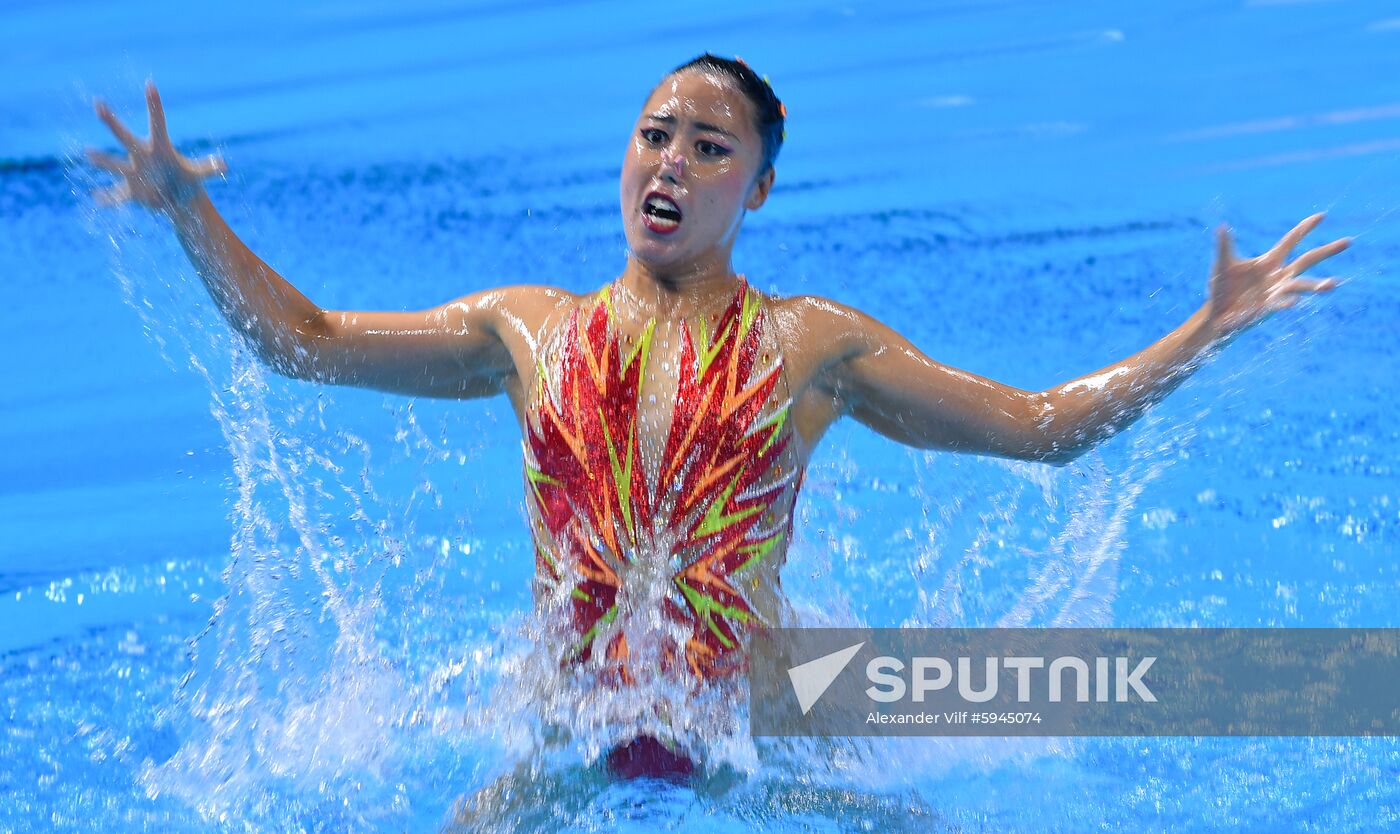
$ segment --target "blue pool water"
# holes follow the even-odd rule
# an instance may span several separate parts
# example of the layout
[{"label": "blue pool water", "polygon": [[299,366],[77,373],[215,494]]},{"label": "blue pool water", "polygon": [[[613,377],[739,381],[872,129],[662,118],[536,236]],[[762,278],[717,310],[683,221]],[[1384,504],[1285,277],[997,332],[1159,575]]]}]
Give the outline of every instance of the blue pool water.
[{"label": "blue pool water", "polygon": [[1400,626],[1400,432],[1394,419],[1400,247],[1400,10],[1387,3],[1241,0],[1142,5],[1034,2],[625,6],[621,4],[290,4],[253,1],[193,9],[186,4],[8,3],[0,31],[0,208],[8,370],[0,395],[0,831],[434,831],[460,799],[486,788],[484,830],[1117,830],[1374,831],[1400,828],[1400,746],[1388,739],[927,739],[800,746],[761,770],[742,730],[717,740],[722,773],[704,789],[607,784],[578,762],[593,750],[537,751],[521,623],[530,606],[516,429],[505,402],[443,403],[312,387],[263,374],[228,334],[168,231],[150,216],[92,208],[76,149],[107,141],[87,102],[99,93],[137,122],[144,78],[160,82],[173,133],[190,151],[222,150],[232,170],[210,193],[244,240],[323,307],[421,309],[484,286],[527,281],[585,291],[616,275],[625,256],[615,197],[623,144],[644,94],[664,70],[703,50],[742,55],[771,78],[791,114],[774,197],[747,221],[735,262],[760,289],[834,296],[889,322],[936,359],[1025,388],[1040,389],[1118,360],[1176,326],[1202,302],[1214,224],[1233,223],[1243,249],[1257,252],[1313,210],[1331,212],[1318,241],[1348,233],[1357,243],[1334,263],[1343,288],[1244,335],[1136,427],[1065,470],[905,450],[850,424],[836,428],[814,460],[784,583],[807,622],[863,625]]}]

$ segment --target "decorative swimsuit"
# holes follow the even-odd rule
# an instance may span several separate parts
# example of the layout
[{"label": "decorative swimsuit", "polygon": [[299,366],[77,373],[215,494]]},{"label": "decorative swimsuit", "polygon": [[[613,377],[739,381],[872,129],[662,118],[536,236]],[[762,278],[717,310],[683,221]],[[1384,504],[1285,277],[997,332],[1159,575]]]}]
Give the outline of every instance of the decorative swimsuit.
[{"label": "decorative swimsuit", "polygon": [[[565,661],[606,661],[626,683],[634,678],[639,663],[678,667],[679,658],[698,679],[726,675],[742,669],[746,632],[775,623],[778,607],[778,568],[791,532],[792,509],[802,478],[789,420],[790,393],[763,299],[742,280],[729,306],[694,323],[678,322],[679,350],[661,351],[654,342],[658,322],[652,318],[635,339],[625,338],[617,329],[616,286],[603,289],[593,303],[580,306],[546,338],[528,411],[525,442],[526,498],[537,563],[537,592],[558,600],[573,644],[565,647]],[[648,616],[666,625],[661,651],[644,656],[630,648],[621,622]],[[669,424],[665,424],[666,397],[674,397]],[[644,405],[647,379],[656,380]]]}]

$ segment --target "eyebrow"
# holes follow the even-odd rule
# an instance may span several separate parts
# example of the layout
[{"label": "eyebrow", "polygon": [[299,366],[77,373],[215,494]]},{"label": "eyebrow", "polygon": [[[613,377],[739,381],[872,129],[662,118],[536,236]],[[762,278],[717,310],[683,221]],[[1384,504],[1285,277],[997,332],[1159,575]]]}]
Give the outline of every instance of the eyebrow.
[{"label": "eyebrow", "polygon": [[[738,142],[738,137],[731,132],[715,125],[704,122],[694,122],[695,126],[702,131],[711,131],[731,138]],[[678,121],[674,116],[661,114],[651,114],[647,117],[653,120],[667,124],[674,124]]]}]

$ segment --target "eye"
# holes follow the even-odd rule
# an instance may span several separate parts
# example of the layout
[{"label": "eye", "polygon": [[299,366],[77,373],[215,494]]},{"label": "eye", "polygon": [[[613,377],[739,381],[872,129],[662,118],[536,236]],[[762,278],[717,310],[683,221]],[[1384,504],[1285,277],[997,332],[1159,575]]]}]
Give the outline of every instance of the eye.
[{"label": "eye", "polygon": [[640,132],[640,136],[648,143],[652,145],[660,145],[665,143],[667,136],[665,132],[659,129],[653,128],[643,128]]},{"label": "eye", "polygon": [[708,140],[701,140],[696,143],[696,148],[702,155],[712,157],[720,157],[728,155],[730,153],[729,149]]}]

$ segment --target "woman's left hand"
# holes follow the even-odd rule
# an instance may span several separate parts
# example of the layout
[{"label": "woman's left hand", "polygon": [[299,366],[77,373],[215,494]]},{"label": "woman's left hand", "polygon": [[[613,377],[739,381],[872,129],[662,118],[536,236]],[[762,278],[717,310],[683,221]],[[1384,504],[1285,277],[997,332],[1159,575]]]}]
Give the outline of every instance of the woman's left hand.
[{"label": "woman's left hand", "polygon": [[1334,278],[1310,279],[1298,277],[1304,272],[1324,260],[1346,249],[1351,239],[1343,238],[1313,249],[1289,262],[1292,251],[1324,218],[1324,213],[1318,213],[1302,221],[1265,254],[1251,259],[1240,259],[1235,256],[1229,229],[1223,225],[1218,229],[1218,255],[1209,284],[1208,321],[1217,338],[1227,337],[1253,325],[1275,312],[1293,307],[1302,295],[1330,291],[1338,285]]}]

